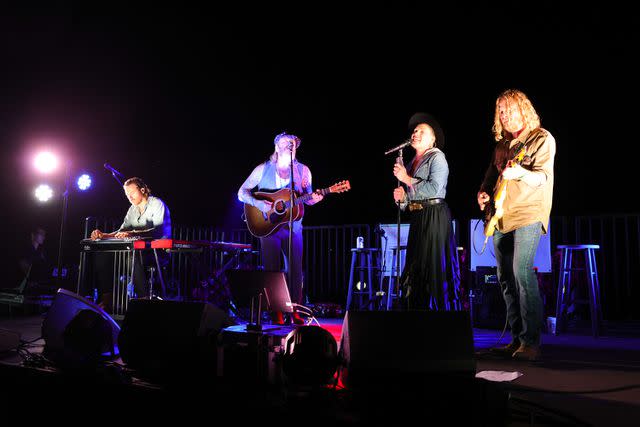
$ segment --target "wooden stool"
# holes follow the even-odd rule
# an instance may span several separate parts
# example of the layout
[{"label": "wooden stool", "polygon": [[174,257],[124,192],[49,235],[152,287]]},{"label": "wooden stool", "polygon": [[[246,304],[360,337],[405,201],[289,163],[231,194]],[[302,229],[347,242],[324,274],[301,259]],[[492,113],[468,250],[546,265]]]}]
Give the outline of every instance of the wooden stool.
[{"label": "wooden stool", "polygon": [[[575,277],[574,272],[581,271],[585,271],[586,275],[589,297],[588,301],[574,301],[574,303],[588,303],[590,307],[590,313],[593,337],[597,337],[599,335],[602,318],[602,314],[600,302],[600,293],[596,262],[595,257],[595,250],[600,248],[600,245],[588,244],[578,244],[574,245],[560,245],[556,247],[562,251],[561,265],[558,280],[556,312],[556,322],[555,335],[558,335],[559,331],[566,329],[565,317],[567,306],[568,295],[570,295],[572,288],[576,284],[572,277]],[[573,265],[573,252],[580,251],[584,253],[585,268],[580,268]]]}]

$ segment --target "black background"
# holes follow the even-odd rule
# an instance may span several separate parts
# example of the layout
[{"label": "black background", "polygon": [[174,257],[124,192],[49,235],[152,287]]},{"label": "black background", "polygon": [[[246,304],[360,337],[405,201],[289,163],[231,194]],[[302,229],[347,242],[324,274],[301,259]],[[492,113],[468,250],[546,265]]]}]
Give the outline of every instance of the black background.
[{"label": "black background", "polygon": [[[290,7],[265,4],[257,8],[240,2],[235,8],[197,7],[133,7],[92,10],[85,6],[59,6],[36,10],[7,10],[1,18],[0,117],[3,216],[6,235],[5,251],[28,234],[29,227],[40,223],[48,229],[48,253],[56,254],[61,212],[61,198],[42,205],[31,196],[36,184],[46,181],[29,166],[34,151],[46,146],[70,159],[72,176],[87,170],[95,181],[90,193],[70,192],[66,252],[74,261],[83,218],[96,215],[121,219],[129,205],[119,185],[102,166],[106,161],[127,176],[141,176],[170,207],[173,223],[242,228],[236,191],[254,167],[271,155],[273,136],[285,129],[303,138],[298,157],[311,168],[316,189],[348,178],[352,191],[330,197],[306,212],[305,224],[395,223],[393,157],[382,154],[408,137],[407,120],[416,111],[427,111],[438,117],[445,131],[450,172],[447,198],[455,218],[464,221],[478,215],[475,196],[493,147],[491,128],[496,95],[511,86],[526,92],[557,142],[553,215],[581,215],[637,212],[637,134],[638,113],[637,16],[611,2],[562,10],[547,2],[523,5],[511,2],[498,6],[371,5],[358,9],[313,2]],[[64,175],[58,172],[45,180],[60,190]]]}]

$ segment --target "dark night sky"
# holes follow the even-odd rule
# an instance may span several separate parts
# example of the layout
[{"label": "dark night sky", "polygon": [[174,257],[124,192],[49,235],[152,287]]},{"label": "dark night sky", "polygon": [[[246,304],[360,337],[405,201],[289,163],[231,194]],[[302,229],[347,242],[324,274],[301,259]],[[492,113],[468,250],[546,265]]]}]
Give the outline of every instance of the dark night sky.
[{"label": "dark night sky", "polygon": [[[10,11],[0,17],[1,88],[0,129],[5,220],[11,239],[17,239],[35,222],[50,228],[49,251],[55,254],[61,202],[40,206],[30,194],[38,180],[27,166],[29,155],[45,139],[72,159],[73,173],[85,170],[93,174],[95,186],[90,194],[71,193],[68,230],[71,244],[79,239],[81,218],[92,215],[122,218],[129,205],[117,183],[101,165],[106,161],[128,176],[141,176],[170,207],[174,223],[240,227],[240,205],[235,200],[238,187],[254,167],[271,153],[273,136],[286,128],[303,138],[299,159],[310,166],[317,189],[343,179],[351,180],[351,192],[333,196],[307,212],[305,224],[374,223],[394,222],[392,159],[382,153],[407,138],[406,123],[413,111],[428,111],[437,116],[445,129],[450,173],[447,199],[455,217],[464,220],[476,216],[475,195],[493,145],[490,131],[495,95],[513,86],[527,92],[557,142],[555,199],[552,215],[570,215],[638,212],[635,163],[638,83],[636,15],[611,3],[571,10],[556,10],[550,3],[536,2],[531,10],[509,4],[499,7],[368,6],[365,11],[314,5],[310,11],[253,9],[241,4],[234,10],[164,9],[86,10],[70,7],[36,12]],[[612,197],[623,189],[625,197]]]}]

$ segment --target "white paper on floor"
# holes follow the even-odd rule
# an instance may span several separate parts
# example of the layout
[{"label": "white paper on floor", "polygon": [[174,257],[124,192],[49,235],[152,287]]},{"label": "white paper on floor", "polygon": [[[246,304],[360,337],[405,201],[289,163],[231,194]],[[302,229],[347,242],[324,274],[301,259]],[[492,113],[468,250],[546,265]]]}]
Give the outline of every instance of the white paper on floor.
[{"label": "white paper on floor", "polygon": [[518,371],[514,372],[500,371],[481,371],[476,374],[476,378],[480,378],[496,382],[512,381],[518,378],[524,374]]}]

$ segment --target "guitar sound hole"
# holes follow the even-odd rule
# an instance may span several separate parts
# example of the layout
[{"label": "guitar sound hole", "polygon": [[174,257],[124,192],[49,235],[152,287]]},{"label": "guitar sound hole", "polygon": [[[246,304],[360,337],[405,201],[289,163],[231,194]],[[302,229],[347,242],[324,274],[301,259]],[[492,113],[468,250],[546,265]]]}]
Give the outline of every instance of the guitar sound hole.
[{"label": "guitar sound hole", "polygon": [[285,210],[285,205],[283,201],[279,200],[274,203],[274,211],[279,214],[284,214]]}]

